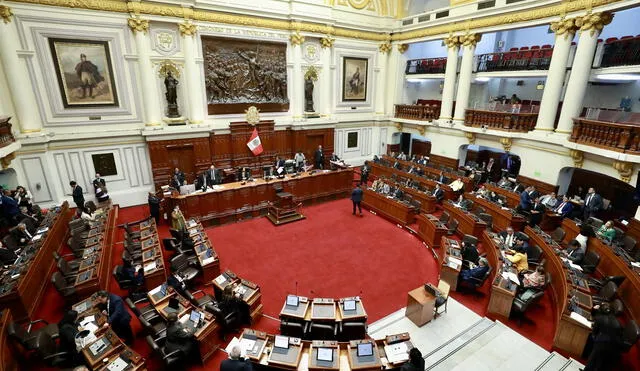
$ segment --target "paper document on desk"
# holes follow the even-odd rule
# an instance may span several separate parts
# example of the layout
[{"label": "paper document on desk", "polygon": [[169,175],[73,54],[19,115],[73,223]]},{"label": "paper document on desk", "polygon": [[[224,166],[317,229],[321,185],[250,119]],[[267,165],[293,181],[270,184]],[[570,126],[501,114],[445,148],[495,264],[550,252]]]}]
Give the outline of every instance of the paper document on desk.
[{"label": "paper document on desk", "polygon": [[236,337],[234,337],[229,343],[225,349],[225,352],[229,355],[234,346],[239,346],[241,350],[241,357],[246,357],[246,349],[242,347],[240,340]]},{"label": "paper document on desk", "polygon": [[571,312],[570,317],[580,323],[587,327],[592,328],[593,322],[590,321],[583,316],[575,312]]},{"label": "paper document on desk", "polygon": [[211,264],[210,263],[214,262],[215,258],[214,257],[211,257],[207,258],[203,260],[202,259],[202,263],[203,267],[205,265]]},{"label": "paper document on desk", "polygon": [[638,262],[631,262],[631,265],[636,268],[640,268],[640,263]]},{"label": "paper document on desk", "polygon": [[33,237],[31,240],[33,242],[40,240],[42,238],[42,234],[38,234],[34,236]]},{"label": "paper document on desk", "polygon": [[94,333],[100,328],[94,324],[95,323],[89,322],[80,326],[86,330],[91,331],[89,332]]},{"label": "paper document on desk", "polygon": [[120,371],[125,369],[129,365],[121,358],[119,357],[111,363],[107,368],[108,371]]},{"label": "paper document on desk", "polygon": [[409,359],[407,344],[404,342],[396,344],[383,346],[389,363],[396,363],[405,361]]},{"label": "paper document on desk", "polygon": [[226,280],[225,276],[223,275],[219,275],[219,276],[215,278],[215,282],[220,285],[224,283]]},{"label": "paper document on desk", "polygon": [[155,269],[156,269],[156,262],[154,261],[144,265],[144,271],[147,272],[151,271]]},{"label": "paper document on desk", "polygon": [[242,350],[249,353],[253,353],[253,351],[252,351],[256,343],[256,340],[243,338],[241,339],[240,340],[240,346],[241,350]]},{"label": "paper document on desk", "polygon": [[225,188],[225,187],[221,185],[215,185],[214,184],[213,189],[217,191],[218,190],[226,189]]},{"label": "paper document on desk", "polygon": [[462,261],[456,258],[449,256],[448,259],[448,266],[452,268],[457,270],[462,265]]},{"label": "paper document on desk", "polygon": [[520,285],[520,282],[518,277],[515,273],[511,272],[503,272],[502,275],[503,278],[506,279],[510,280],[518,285]]},{"label": "paper document on desk", "polygon": [[92,322],[96,321],[95,320],[95,316],[91,315],[84,318],[80,323],[81,326],[84,326],[84,324]]}]

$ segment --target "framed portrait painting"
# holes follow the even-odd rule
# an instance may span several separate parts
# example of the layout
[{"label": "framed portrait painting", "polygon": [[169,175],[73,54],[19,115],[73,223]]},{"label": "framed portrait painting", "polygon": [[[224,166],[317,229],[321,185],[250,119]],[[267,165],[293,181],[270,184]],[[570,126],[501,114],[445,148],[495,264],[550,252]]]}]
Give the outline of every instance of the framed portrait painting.
[{"label": "framed portrait painting", "polygon": [[76,108],[118,106],[118,99],[114,81],[114,77],[108,41],[79,40],[69,39],[49,38],[49,44],[54,61],[55,69],[63,103],[65,108]]},{"label": "framed portrait painting", "polygon": [[343,78],[342,101],[348,102],[351,101],[366,101],[367,89],[368,58],[343,57]]}]

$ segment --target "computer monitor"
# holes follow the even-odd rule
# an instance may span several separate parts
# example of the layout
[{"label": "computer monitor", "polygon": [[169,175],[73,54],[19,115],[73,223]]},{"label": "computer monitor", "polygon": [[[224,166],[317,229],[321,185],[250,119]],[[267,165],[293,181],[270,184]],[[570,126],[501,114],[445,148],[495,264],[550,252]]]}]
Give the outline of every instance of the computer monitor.
[{"label": "computer monitor", "polygon": [[191,311],[189,319],[194,323],[197,324],[199,323],[201,317],[199,312],[198,312],[194,310],[192,311]]},{"label": "computer monitor", "polygon": [[178,310],[180,305],[179,300],[176,298],[170,298],[169,300],[168,307],[169,307],[175,310]]},{"label": "computer monitor", "polygon": [[211,249],[207,249],[206,254],[206,258],[210,258],[213,257],[213,250]]},{"label": "computer monitor", "polygon": [[343,305],[343,310],[346,311],[355,311],[356,309],[356,301],[352,299],[348,299],[350,300],[344,300]]},{"label": "computer monitor", "polygon": [[195,184],[190,184],[188,185],[183,185],[182,187],[181,185],[179,190],[181,195],[187,195],[195,192]]},{"label": "computer monitor", "polygon": [[299,297],[295,295],[288,295],[286,301],[286,305],[289,306],[298,307],[299,303]]},{"label": "computer monitor", "polygon": [[277,335],[275,336],[274,347],[284,349],[288,349],[289,347],[289,337],[285,336]]},{"label": "computer monitor", "polygon": [[168,285],[165,283],[163,283],[160,288],[159,294],[160,292],[161,297],[163,297],[167,295],[167,291]]},{"label": "computer monitor", "polygon": [[369,356],[373,355],[373,344],[369,342],[365,343],[359,344],[357,346],[357,355],[358,357]]},{"label": "computer monitor", "polygon": [[320,361],[333,362],[333,349],[331,348],[317,348],[317,360]]}]

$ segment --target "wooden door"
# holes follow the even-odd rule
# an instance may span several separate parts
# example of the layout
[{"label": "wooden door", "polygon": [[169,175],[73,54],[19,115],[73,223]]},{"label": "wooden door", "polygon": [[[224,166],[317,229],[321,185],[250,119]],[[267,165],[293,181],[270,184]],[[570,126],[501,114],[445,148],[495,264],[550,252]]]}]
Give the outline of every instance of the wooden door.
[{"label": "wooden door", "polygon": [[196,176],[195,172],[194,157],[193,146],[182,146],[178,147],[172,147],[166,148],[169,156],[169,161],[171,165],[171,173],[173,173],[173,169],[177,167],[184,172],[187,183],[192,184],[194,181]]}]

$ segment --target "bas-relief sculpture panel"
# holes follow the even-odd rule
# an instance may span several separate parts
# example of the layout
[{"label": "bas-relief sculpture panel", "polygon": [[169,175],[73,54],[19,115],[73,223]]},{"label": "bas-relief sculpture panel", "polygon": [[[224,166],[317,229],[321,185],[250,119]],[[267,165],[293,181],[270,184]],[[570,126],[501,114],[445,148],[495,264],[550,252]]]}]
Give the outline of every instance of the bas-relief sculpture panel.
[{"label": "bas-relief sculpture panel", "polygon": [[238,40],[212,37],[202,37],[206,90],[209,114],[234,113],[241,113],[252,105],[258,107],[261,112],[284,112],[288,110],[289,102],[287,92],[286,43],[272,43],[261,41]]}]

